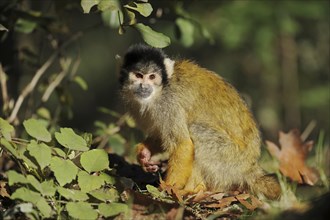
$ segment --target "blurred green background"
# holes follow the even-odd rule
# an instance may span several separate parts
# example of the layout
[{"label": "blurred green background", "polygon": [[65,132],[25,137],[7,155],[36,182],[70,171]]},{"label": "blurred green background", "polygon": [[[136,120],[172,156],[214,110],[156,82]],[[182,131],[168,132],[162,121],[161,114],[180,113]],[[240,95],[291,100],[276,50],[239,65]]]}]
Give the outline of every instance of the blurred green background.
[{"label": "blurred green background", "polygon": [[[293,128],[298,128],[302,131],[312,122],[317,124],[310,137],[316,139],[321,129],[329,135],[330,107],[329,64],[329,1],[325,0],[229,0],[199,1],[149,1],[154,9],[149,17],[137,16],[136,21],[141,22],[170,37],[172,43],[163,50],[172,57],[190,59],[202,66],[218,73],[235,86],[250,106],[261,128],[264,139],[277,139],[278,130],[288,131]],[[0,2],[0,61],[8,78],[7,86],[10,99],[15,100],[40,67],[58,47],[78,33],[81,34],[64,50],[60,50],[58,60],[52,64],[41,79],[41,85],[25,101],[19,113],[20,120],[31,116],[38,107],[45,106],[52,115],[60,115],[58,123],[62,126],[67,126],[90,132],[95,130],[93,123],[97,120],[107,122],[113,119],[97,110],[100,106],[124,113],[124,109],[119,101],[117,80],[119,62],[115,59],[116,55],[123,55],[128,47],[134,43],[143,42],[143,38],[137,30],[125,25],[125,33],[119,34],[122,30],[118,28],[118,13],[112,9],[103,11],[93,6],[89,13],[83,13],[81,1],[49,0],[6,0]],[[84,91],[84,84],[70,83],[70,79],[62,82],[65,86],[56,89],[58,95],[52,94],[49,100],[45,103],[36,102],[43,87],[61,71],[59,59],[64,57],[79,60],[77,74],[88,84],[88,89]],[[10,105],[0,116],[9,117]],[[109,1],[125,5],[128,1]],[[5,104],[1,96],[0,105]],[[63,107],[58,110],[59,102]]]}]

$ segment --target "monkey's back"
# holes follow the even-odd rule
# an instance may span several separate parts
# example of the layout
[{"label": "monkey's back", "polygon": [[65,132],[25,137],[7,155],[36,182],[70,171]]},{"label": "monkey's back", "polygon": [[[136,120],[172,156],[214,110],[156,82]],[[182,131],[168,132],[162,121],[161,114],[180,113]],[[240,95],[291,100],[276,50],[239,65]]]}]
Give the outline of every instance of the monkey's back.
[{"label": "monkey's back", "polygon": [[205,178],[210,185],[208,187],[216,189],[222,189],[233,184],[242,184],[245,182],[249,182],[261,175],[262,172],[256,162],[260,154],[260,140],[259,131],[252,115],[245,103],[234,88],[228,83],[215,73],[207,70],[189,61],[176,62],[174,73],[171,79],[170,85],[173,89],[177,89],[176,94],[180,95],[181,105],[188,113],[187,116],[189,129],[195,148],[196,166],[201,169],[200,172],[206,174]]}]

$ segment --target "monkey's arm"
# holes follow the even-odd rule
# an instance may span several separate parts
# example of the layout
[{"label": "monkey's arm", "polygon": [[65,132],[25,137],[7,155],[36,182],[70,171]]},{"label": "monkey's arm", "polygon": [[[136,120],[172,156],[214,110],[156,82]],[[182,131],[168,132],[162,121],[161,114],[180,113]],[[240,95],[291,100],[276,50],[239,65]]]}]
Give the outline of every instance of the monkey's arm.
[{"label": "monkey's arm", "polygon": [[151,156],[154,154],[161,152],[161,143],[159,140],[152,138],[148,137],[144,142],[140,143],[136,146],[137,155],[137,159],[140,164],[144,170],[144,171],[149,172],[157,172],[159,168],[158,163],[158,162],[151,161]]}]

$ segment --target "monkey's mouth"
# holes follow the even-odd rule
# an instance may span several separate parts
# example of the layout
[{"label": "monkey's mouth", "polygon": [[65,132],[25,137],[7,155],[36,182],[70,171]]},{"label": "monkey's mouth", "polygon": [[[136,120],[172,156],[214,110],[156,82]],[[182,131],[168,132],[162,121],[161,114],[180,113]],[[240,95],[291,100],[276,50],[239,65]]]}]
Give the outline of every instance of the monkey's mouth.
[{"label": "monkey's mouth", "polygon": [[138,88],[134,93],[134,95],[138,98],[144,99],[148,98],[151,94],[152,93],[152,89],[150,88]]}]

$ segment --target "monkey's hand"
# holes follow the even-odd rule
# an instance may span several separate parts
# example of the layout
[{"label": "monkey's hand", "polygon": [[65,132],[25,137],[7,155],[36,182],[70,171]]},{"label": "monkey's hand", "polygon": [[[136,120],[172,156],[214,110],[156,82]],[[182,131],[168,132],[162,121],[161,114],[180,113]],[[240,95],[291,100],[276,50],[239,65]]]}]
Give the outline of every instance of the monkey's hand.
[{"label": "monkey's hand", "polygon": [[157,172],[159,169],[158,162],[151,161],[151,152],[148,148],[139,146],[137,158],[138,161],[142,167],[144,171],[149,172]]}]

